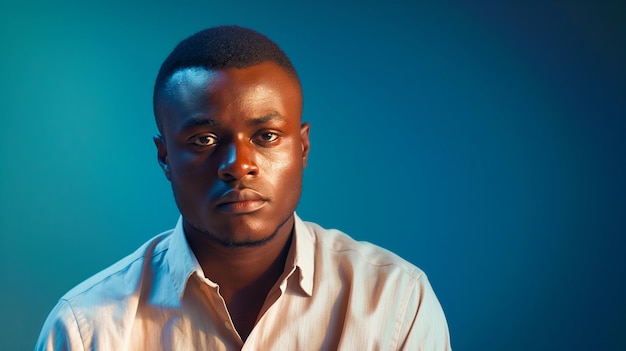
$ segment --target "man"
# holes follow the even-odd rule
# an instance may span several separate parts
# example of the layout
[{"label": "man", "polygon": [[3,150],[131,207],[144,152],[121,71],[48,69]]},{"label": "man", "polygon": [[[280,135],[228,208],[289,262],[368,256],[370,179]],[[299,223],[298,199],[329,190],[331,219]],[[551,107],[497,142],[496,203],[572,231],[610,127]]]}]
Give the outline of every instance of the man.
[{"label": "man", "polygon": [[204,30],[182,41],[165,60],[155,81],[154,110],[160,135],[154,137],[160,166],[171,185],[181,217],[175,228],[150,240],[134,253],[75,287],[60,300],[45,322],[35,349],[68,350],[439,350],[450,350],[448,331],[443,311],[422,271],[393,254],[371,244],[356,242],[343,233],[300,220],[294,212],[301,193],[302,176],[309,152],[309,123],[302,123],[302,90],[294,67],[275,42],[254,31],[232,25]]}]

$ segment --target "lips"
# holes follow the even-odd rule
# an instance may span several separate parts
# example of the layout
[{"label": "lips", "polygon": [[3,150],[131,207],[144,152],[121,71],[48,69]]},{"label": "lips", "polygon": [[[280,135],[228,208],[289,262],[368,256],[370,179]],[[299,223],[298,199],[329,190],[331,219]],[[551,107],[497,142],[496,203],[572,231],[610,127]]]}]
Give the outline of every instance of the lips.
[{"label": "lips", "polygon": [[217,202],[216,206],[218,210],[225,213],[240,214],[250,213],[258,210],[266,205],[268,200],[262,194],[250,189],[244,189],[240,190],[232,190],[223,195]]}]

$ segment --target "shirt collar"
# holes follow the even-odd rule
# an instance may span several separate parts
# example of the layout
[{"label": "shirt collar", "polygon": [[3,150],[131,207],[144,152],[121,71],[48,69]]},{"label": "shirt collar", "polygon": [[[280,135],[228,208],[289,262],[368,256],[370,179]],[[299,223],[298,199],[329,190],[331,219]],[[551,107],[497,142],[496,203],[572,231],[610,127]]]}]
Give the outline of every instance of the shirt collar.
[{"label": "shirt collar", "polygon": [[[205,276],[201,267],[188,244],[184,233],[182,215],[178,221],[176,226],[171,234],[169,247],[165,259],[174,291],[180,302],[187,284],[191,275],[196,274],[203,279]],[[291,273],[287,279],[291,279],[293,272],[297,267],[299,270],[299,284],[301,288],[307,295],[311,296],[313,289],[314,265],[315,237],[303,221],[294,212],[294,235],[285,267],[290,267]]]},{"label": "shirt collar", "polygon": [[201,277],[205,277],[202,269],[188,244],[184,232],[182,215],[178,220],[177,224],[172,233],[168,250],[166,254],[166,261],[174,291],[179,300],[181,300],[190,276],[195,273]]},{"label": "shirt collar", "polygon": [[307,295],[312,296],[313,289],[314,267],[315,240],[314,236],[304,222],[300,219],[298,215],[294,213],[294,218],[295,222],[294,243],[292,243],[292,250],[295,250],[293,265],[299,268],[300,272],[300,286]]}]

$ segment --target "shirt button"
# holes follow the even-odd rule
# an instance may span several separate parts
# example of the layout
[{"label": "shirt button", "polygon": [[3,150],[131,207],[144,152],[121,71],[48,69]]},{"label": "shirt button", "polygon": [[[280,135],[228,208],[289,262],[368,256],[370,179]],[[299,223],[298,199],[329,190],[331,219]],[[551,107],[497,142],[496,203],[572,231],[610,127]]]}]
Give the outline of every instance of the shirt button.
[{"label": "shirt button", "polygon": [[226,328],[226,329],[231,330],[231,326],[229,321],[225,321],[224,324]]}]

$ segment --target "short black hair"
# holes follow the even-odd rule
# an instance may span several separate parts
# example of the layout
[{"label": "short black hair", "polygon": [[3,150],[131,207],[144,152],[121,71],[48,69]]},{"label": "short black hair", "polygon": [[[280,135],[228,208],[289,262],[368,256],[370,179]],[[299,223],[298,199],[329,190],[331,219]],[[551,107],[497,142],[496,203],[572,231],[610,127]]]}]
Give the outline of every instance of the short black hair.
[{"label": "short black hair", "polygon": [[276,63],[300,83],[296,70],[290,60],[278,45],[266,36],[251,29],[232,25],[209,28],[198,32],[190,36],[179,43],[162,63],[155,82],[153,96],[154,110],[157,126],[161,132],[161,122],[156,110],[157,96],[159,91],[173,74],[182,69],[194,67],[200,67],[212,70],[219,70],[233,68],[247,68],[268,61]]}]

